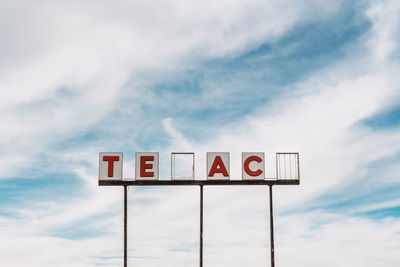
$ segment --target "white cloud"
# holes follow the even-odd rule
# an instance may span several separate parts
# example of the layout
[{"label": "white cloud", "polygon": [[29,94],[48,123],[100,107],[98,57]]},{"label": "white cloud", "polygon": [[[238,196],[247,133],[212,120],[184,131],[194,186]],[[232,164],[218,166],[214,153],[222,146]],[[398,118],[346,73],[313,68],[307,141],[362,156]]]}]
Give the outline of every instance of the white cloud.
[{"label": "white cloud", "polygon": [[[277,224],[281,226],[277,232],[277,236],[276,245],[280,248],[277,252],[277,264],[288,266],[319,266],[317,265],[329,266],[396,266],[400,259],[399,255],[396,252],[400,246],[399,238],[398,238],[400,223],[398,219],[390,218],[377,220],[377,221],[365,218],[351,217],[345,217],[334,214],[327,214],[315,213],[313,214],[302,214],[283,217],[277,219]],[[321,218],[329,218],[329,223],[321,222]]]},{"label": "white cloud", "polygon": [[[120,97],[121,89],[128,80],[140,80],[135,74],[148,70],[169,71],[208,57],[217,57],[240,51],[250,45],[255,45],[266,40],[273,40],[283,34],[297,22],[312,17],[316,9],[321,13],[331,14],[338,7],[333,5],[328,8],[317,1],[306,1],[307,6],[297,1],[278,1],[268,2],[255,1],[190,2],[170,1],[144,2],[138,1],[90,2],[72,1],[57,3],[42,1],[32,3],[28,1],[17,2],[9,1],[2,2],[0,35],[2,36],[0,70],[1,106],[0,111],[2,128],[0,138],[4,150],[1,163],[2,176],[12,176],[15,168],[14,162],[28,166],[30,162],[29,156],[70,135],[83,130],[97,122],[112,110]],[[137,83],[132,90],[136,90]]]},{"label": "white cloud", "polygon": [[[100,3],[84,5],[72,2],[58,6],[53,3],[36,15],[30,11],[24,24],[11,27],[15,42],[27,37],[26,43],[14,48],[12,56],[33,47],[31,54],[25,52],[10,69],[0,66],[2,90],[2,124],[9,127],[0,134],[10,162],[2,159],[2,176],[39,149],[45,149],[54,139],[58,140],[101,119],[113,106],[120,96],[119,91],[133,71],[150,69],[171,70],[174,64],[193,53],[198,57],[213,57],[239,51],[247,45],[276,38],[304,17],[318,9],[320,16],[333,11],[324,4],[313,4],[313,10],[297,2],[274,2],[273,6],[255,0],[250,4],[238,1],[228,1],[211,4],[198,3],[187,5],[179,2],[133,3],[120,1],[112,4]],[[392,36],[396,23],[379,10],[393,8],[390,2],[387,6],[373,5],[369,12],[374,26],[367,37],[371,54],[326,67],[311,78],[296,84],[297,95],[285,95],[257,113],[221,129],[216,136],[203,143],[191,142],[175,129],[173,118],[164,120],[164,125],[175,143],[161,150],[166,156],[172,150],[195,151],[198,162],[198,177],[204,177],[205,151],[232,151],[232,172],[236,179],[240,173],[240,152],[248,150],[266,151],[269,167],[273,166],[272,152],[294,150],[301,152],[302,186],[275,188],[277,264],[288,266],[395,266],[399,261],[399,220],[392,218],[377,220],[326,213],[284,214],[342,185],[363,177],[368,163],[398,152],[400,135],[397,130],[377,132],[354,126],[356,122],[371,115],[392,103],[398,89],[398,65],[388,59],[393,48]],[[90,167],[74,169],[87,187],[87,196],[64,203],[33,203],[15,211],[18,218],[0,217],[0,258],[10,266],[92,266],[100,262],[109,266],[120,266],[121,258],[97,259],[99,255],[117,256],[122,254],[121,188],[97,187],[93,166],[97,166],[97,155],[88,157],[89,151],[77,151],[66,156],[85,159]],[[197,266],[198,188],[162,189],[134,189],[130,196],[130,255],[138,256],[129,260],[141,266]],[[205,260],[209,266],[263,266],[268,263],[267,196],[265,188],[207,188],[205,212],[206,234]],[[91,227],[104,229],[106,236],[76,240],[52,236],[51,232],[81,223],[87,219]],[[39,25],[50,25],[35,35],[27,35]],[[89,218],[106,213],[110,218],[94,222]],[[67,101],[56,98],[64,85]],[[39,11],[38,5],[23,10]],[[1,16],[7,19],[16,22],[12,15]],[[185,247],[189,251],[173,251]],[[46,108],[38,107],[42,100]],[[10,153],[21,148],[21,153]]]},{"label": "white cloud", "polygon": [[379,60],[387,59],[395,49],[398,49],[398,43],[397,39],[396,34],[398,34],[399,16],[400,3],[398,1],[388,0],[378,2],[373,5],[368,9],[367,14],[374,23],[372,29],[375,34],[375,36],[369,40],[371,48],[375,57],[374,59],[378,61]]}]

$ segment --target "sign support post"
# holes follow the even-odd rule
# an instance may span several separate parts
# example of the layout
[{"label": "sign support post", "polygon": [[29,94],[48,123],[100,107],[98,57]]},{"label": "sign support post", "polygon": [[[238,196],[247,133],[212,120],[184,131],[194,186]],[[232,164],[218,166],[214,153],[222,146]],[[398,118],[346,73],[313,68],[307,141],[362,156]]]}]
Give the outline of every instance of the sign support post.
[{"label": "sign support post", "polygon": [[200,185],[200,254],[199,259],[200,263],[200,267],[203,267],[203,185]]},{"label": "sign support post", "polygon": [[271,263],[271,267],[275,267],[274,250],[274,234],[273,215],[273,204],[272,189],[272,185],[269,185],[269,191],[270,215],[270,237]]},{"label": "sign support post", "polygon": [[124,186],[124,267],[127,267],[127,187],[129,186],[125,185]]}]

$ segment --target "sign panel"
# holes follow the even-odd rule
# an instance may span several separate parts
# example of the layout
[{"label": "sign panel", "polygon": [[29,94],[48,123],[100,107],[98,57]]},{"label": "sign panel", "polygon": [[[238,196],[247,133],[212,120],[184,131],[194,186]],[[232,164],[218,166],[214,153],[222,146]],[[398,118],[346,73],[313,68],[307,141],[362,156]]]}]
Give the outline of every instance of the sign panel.
[{"label": "sign panel", "polygon": [[172,152],[171,155],[171,179],[174,180],[194,180],[195,176],[195,153],[191,152]]},{"label": "sign panel", "polygon": [[229,152],[207,152],[207,179],[210,180],[229,180],[230,178],[230,167]]},{"label": "sign panel", "polygon": [[242,179],[245,180],[254,180],[265,179],[265,166],[264,153],[262,152],[243,152],[242,155]]},{"label": "sign panel", "polygon": [[123,153],[121,152],[100,152],[99,155],[99,180],[122,180],[122,176],[123,170],[122,171],[123,161]]},{"label": "sign panel", "polygon": [[158,180],[159,178],[159,153],[157,152],[137,152],[136,154],[135,167],[136,167],[135,174],[135,179],[138,180]]}]

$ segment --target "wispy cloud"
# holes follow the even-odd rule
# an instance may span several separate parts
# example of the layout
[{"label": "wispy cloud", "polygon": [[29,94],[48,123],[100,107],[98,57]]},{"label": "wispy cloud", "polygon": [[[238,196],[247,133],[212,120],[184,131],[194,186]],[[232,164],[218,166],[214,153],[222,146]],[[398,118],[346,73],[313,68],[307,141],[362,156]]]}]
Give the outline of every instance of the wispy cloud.
[{"label": "wispy cloud", "polygon": [[[397,169],[400,133],[396,121],[399,81],[398,46],[399,4],[395,1],[368,2],[278,1],[233,1],[190,3],[176,1],[138,2],[117,1],[111,4],[98,2],[38,3],[4,1],[0,10],[2,42],[0,46],[0,119],[2,127],[0,134],[0,258],[10,266],[120,266],[122,246],[122,189],[97,187],[98,151],[121,151],[125,153],[124,176],[133,177],[134,151],[160,151],[161,175],[169,177],[170,151],[196,151],[196,177],[205,178],[205,151],[230,151],[232,176],[240,178],[240,152],[245,151],[266,151],[268,176],[274,175],[273,153],[277,151],[300,151],[302,181],[300,187],[284,187],[275,189],[277,264],[288,266],[396,266],[399,261],[399,208]],[[198,188],[129,188],[129,261],[138,266],[196,266],[198,254]],[[264,266],[268,264],[267,193],[264,188],[222,188],[205,189],[205,260],[209,266]]]}]

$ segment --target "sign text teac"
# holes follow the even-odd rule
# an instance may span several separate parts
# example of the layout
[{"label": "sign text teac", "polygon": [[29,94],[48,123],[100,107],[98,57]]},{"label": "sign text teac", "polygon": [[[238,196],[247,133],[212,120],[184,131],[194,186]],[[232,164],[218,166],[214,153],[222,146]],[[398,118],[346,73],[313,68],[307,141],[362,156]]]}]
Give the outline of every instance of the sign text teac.
[{"label": "sign text teac", "polygon": [[[276,153],[276,177],[267,178],[265,172],[265,152],[243,152],[241,165],[242,175],[241,180],[230,180],[230,152],[207,152],[206,157],[206,180],[194,180],[194,152],[175,152],[171,153],[171,180],[159,180],[159,152],[137,152],[135,159],[135,177],[124,180],[123,175],[123,152],[99,152],[99,185],[115,185],[119,184],[152,185],[211,185],[258,184],[277,185],[300,184],[299,157],[299,153],[295,152],[282,152]],[[190,156],[191,161],[182,161],[190,165],[191,175],[182,179],[176,179],[175,174],[174,156],[182,154]],[[131,181],[139,181],[136,183]]]}]

